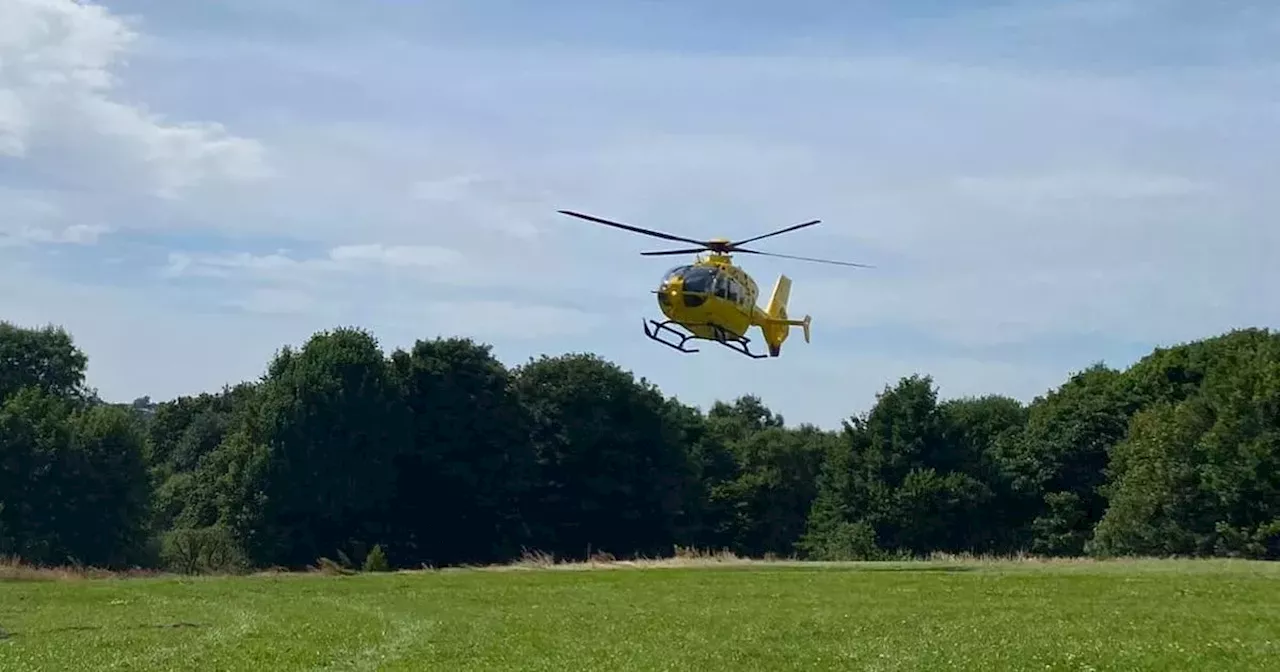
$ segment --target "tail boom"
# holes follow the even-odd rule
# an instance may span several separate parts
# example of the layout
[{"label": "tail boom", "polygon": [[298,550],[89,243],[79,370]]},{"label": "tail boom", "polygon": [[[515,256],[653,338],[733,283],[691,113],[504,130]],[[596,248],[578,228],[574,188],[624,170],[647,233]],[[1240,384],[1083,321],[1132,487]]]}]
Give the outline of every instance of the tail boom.
[{"label": "tail boom", "polygon": [[786,275],[780,275],[774,286],[760,325],[771,357],[779,357],[782,344],[789,335],[791,326],[802,326],[805,343],[810,342],[810,331],[811,317],[807,315],[802,319],[798,320],[789,319],[786,310],[791,288],[791,281]]}]

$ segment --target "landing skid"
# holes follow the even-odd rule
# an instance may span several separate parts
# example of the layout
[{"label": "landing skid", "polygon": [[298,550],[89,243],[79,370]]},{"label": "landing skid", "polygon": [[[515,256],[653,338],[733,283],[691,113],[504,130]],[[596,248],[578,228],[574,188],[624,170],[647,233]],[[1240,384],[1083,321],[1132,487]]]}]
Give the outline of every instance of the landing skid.
[{"label": "landing skid", "polygon": [[[706,323],[693,325],[710,327],[715,335],[715,338],[707,338],[676,329],[672,325],[681,325],[670,320],[660,322],[650,319],[643,324],[645,333],[650,339],[684,353],[699,353],[699,349],[686,347],[687,342],[693,340],[707,340],[721,344],[734,351],[755,359],[768,358],[769,354],[759,354],[751,352],[748,345],[750,339],[744,336],[735,336],[715,324]],[[680,339],[679,343],[672,343],[659,337],[659,332],[668,332]]]}]

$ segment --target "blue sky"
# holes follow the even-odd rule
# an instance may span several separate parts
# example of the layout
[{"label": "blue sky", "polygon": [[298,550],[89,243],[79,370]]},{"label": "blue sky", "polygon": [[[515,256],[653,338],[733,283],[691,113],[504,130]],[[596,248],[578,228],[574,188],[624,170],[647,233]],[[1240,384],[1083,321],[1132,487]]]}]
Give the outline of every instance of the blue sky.
[{"label": "blue sky", "polygon": [[[1029,400],[1095,360],[1123,366],[1150,349],[1243,326],[1274,326],[1280,311],[1265,293],[1277,282],[1280,131],[1280,11],[1269,3],[1169,1],[796,3],[664,2],[332,2],[328,0],[237,0],[197,3],[0,1],[0,298],[0,317],[25,324],[63,323],[91,357],[88,380],[108,399],[169,398],[257,377],[280,345],[300,343],[316,330],[350,323],[371,328],[387,349],[440,335],[466,334],[488,343],[511,365],[545,352],[595,351],[694,404],[755,392],[790,421],[829,426],[868,407],[885,384],[915,372],[933,374],[944,397],[999,392]],[[791,339],[778,360],[752,361],[718,347],[683,357],[643,338],[641,318],[658,316],[648,291],[673,261],[639,257],[654,241],[559,216],[559,208],[578,209],[688,236],[741,238],[816,217],[823,225],[772,240],[769,251],[871,262],[872,271],[748,257],[740,260],[766,288],[780,272],[793,277],[792,312],[813,314],[813,343]]]}]

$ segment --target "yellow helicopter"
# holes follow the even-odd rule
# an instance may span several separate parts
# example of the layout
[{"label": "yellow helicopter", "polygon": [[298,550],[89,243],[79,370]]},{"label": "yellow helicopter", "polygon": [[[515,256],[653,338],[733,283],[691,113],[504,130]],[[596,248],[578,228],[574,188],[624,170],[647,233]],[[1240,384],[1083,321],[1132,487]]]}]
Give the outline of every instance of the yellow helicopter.
[{"label": "yellow helicopter", "polygon": [[[847,266],[872,268],[865,264],[792,256],[746,249],[741,245],[818,224],[820,220],[809,221],[736,242],[720,239],[701,241],[634,226],[568,210],[559,210],[558,213],[617,228],[672,241],[690,243],[699,247],[640,253],[646,256],[682,255],[709,251],[707,256],[698,255],[693,263],[672,268],[663,277],[655,292],[660,310],[668,319],[661,322],[649,319],[644,324],[645,334],[651,339],[685,353],[695,353],[697,349],[685,347],[688,340],[709,340],[756,359],[778,356],[792,326],[802,326],[806,344],[810,341],[810,315],[796,321],[788,318],[787,309],[792,280],[780,274],[764,309],[755,305],[759,295],[757,284],[746,271],[732,263],[730,253],[752,254]],[[768,355],[751,352],[746,333],[753,325],[760,328],[768,349]],[[669,332],[681,339],[677,344],[659,338],[660,332]]]}]

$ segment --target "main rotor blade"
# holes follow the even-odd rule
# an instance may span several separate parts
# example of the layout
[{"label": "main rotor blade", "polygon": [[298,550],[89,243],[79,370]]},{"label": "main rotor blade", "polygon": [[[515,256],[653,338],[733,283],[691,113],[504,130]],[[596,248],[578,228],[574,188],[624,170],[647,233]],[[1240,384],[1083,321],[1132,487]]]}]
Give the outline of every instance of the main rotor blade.
[{"label": "main rotor blade", "polygon": [[821,220],[810,221],[794,225],[775,231],[736,242],[731,243],[732,247],[756,241],[818,224]]},{"label": "main rotor blade", "polygon": [[704,245],[703,241],[696,240],[677,236],[657,231],[642,228],[589,215],[566,210],[558,210],[559,213],[571,216],[605,225],[672,241],[685,242],[700,245]]},{"label": "main rotor blade", "polygon": [[874,268],[873,266],[857,263],[796,256],[736,248],[734,252],[760,255],[822,263],[846,266],[868,268]]},{"label": "main rotor blade", "polygon": [[642,252],[639,254],[646,256],[654,256],[677,255],[693,254],[705,251],[706,247],[702,247],[698,248],[692,248]]}]

